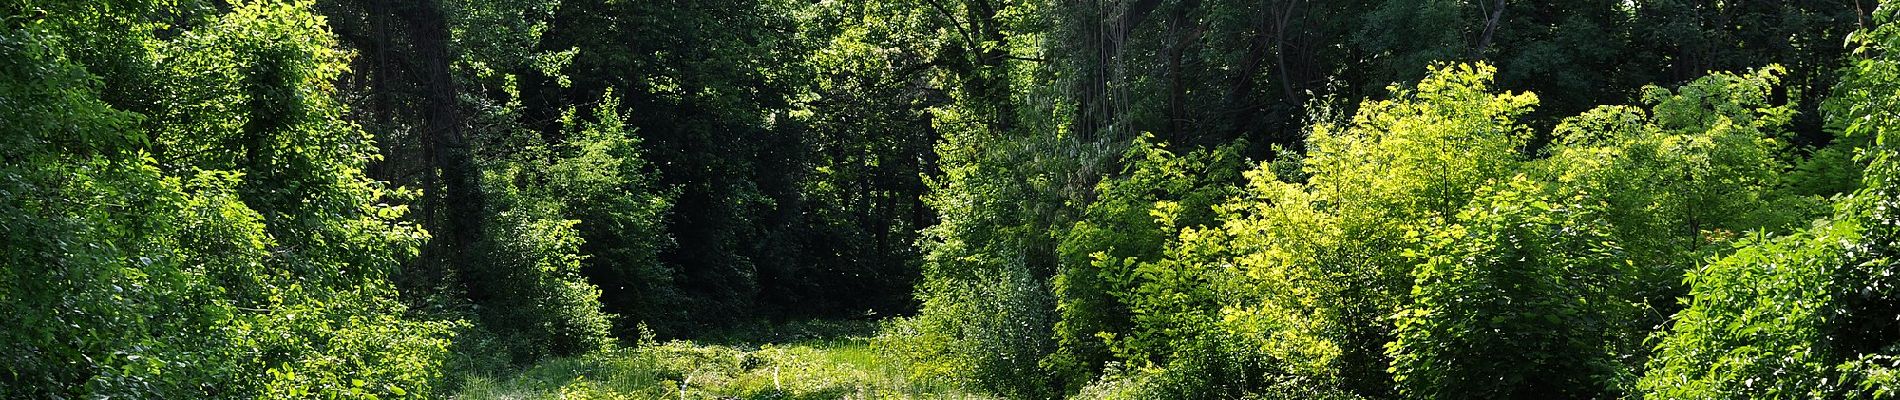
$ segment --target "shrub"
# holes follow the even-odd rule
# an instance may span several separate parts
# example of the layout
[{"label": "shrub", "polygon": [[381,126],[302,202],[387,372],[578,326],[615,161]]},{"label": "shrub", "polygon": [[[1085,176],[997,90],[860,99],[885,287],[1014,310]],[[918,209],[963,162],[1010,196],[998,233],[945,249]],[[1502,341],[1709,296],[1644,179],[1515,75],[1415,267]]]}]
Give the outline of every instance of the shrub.
[{"label": "shrub", "polygon": [[1180,228],[1204,226],[1214,222],[1213,206],[1233,194],[1241,166],[1237,145],[1176,155],[1146,134],[1135,142],[1123,155],[1124,174],[1102,181],[1097,188],[1097,199],[1083,210],[1083,218],[1068,229],[1059,249],[1063,259],[1053,283],[1061,319],[1055,326],[1060,348],[1043,363],[1053,370],[1073,375],[1072,381],[1086,382],[1115,356],[1102,338],[1130,334],[1130,301],[1139,301],[1137,289],[1147,283],[1136,267],[1142,263],[1158,261],[1175,241]]},{"label": "shrub", "polygon": [[[387,279],[398,261],[413,256],[425,233],[401,220],[406,210],[378,203],[389,193],[360,173],[372,150],[361,131],[340,120],[330,85],[340,74],[343,54],[304,3],[239,2],[226,13],[186,22],[161,38],[149,16],[187,13],[161,4],[114,3],[138,11],[116,14],[104,5],[69,1],[44,18],[28,18],[0,33],[0,103],[28,106],[6,108],[0,171],[0,228],[6,238],[0,295],[0,397],[275,398],[323,395],[342,399],[433,395],[453,322],[408,319]],[[103,96],[100,86],[153,88]]]},{"label": "shrub", "polygon": [[610,317],[601,311],[600,290],[578,274],[584,257],[580,250],[583,240],[575,227],[578,221],[563,218],[559,203],[538,199],[532,194],[496,183],[514,181],[509,176],[520,171],[512,168],[489,173],[491,207],[495,208],[489,219],[483,239],[476,247],[484,253],[483,264],[471,270],[472,279],[485,280],[492,289],[488,298],[472,299],[487,330],[495,332],[516,363],[526,363],[549,356],[572,356],[599,349],[609,343]]},{"label": "shrub", "polygon": [[1639,385],[1650,397],[1671,399],[1750,396],[1774,398],[1895,398],[1895,353],[1900,350],[1900,338],[1893,326],[1900,313],[1900,278],[1894,278],[1900,233],[1900,168],[1896,121],[1900,121],[1900,60],[1887,49],[1900,35],[1900,25],[1894,24],[1895,4],[1887,2],[1876,12],[1877,26],[1851,36],[1860,58],[1849,66],[1828,105],[1833,122],[1849,137],[1868,138],[1870,147],[1861,150],[1860,159],[1867,164],[1859,189],[1837,205],[1834,217],[1802,233],[1781,239],[1756,238],[1735,254],[1689,275],[1690,294],[1683,311],[1675,315],[1668,331],[1657,335],[1657,352]]},{"label": "shrub", "polygon": [[1626,298],[1629,272],[1620,250],[1604,229],[1600,202],[1584,197],[1552,198],[1547,187],[1521,176],[1480,189],[1471,205],[1457,215],[1456,223],[1419,233],[1420,249],[1408,256],[1423,261],[1416,269],[1412,303],[1397,314],[1395,340],[1387,346],[1398,391],[1407,398],[1614,398],[1615,380],[1623,371],[1612,350],[1622,322],[1636,315]]}]

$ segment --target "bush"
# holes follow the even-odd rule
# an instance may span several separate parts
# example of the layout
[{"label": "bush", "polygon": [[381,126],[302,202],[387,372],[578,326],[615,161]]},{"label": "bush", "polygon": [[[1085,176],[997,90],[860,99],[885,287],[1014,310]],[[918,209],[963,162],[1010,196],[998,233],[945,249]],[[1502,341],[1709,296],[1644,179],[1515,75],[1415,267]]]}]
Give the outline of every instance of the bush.
[{"label": "bush", "polygon": [[1848,67],[1828,106],[1834,123],[1850,138],[1867,138],[1871,146],[1861,150],[1861,160],[1867,163],[1859,189],[1837,205],[1835,216],[1802,233],[1781,239],[1756,238],[1735,254],[1689,276],[1690,296],[1668,330],[1657,335],[1657,352],[1639,385],[1650,397],[1671,399],[1751,396],[1777,398],[1895,398],[1900,336],[1893,327],[1900,314],[1900,280],[1895,277],[1900,255],[1900,178],[1900,131],[1894,128],[1900,117],[1900,59],[1886,49],[1900,36],[1900,25],[1894,24],[1895,3],[1884,3],[1876,13],[1878,25],[1851,37],[1861,58]]},{"label": "bush", "polygon": [[1470,205],[1456,217],[1457,223],[1420,233],[1420,250],[1408,256],[1423,261],[1416,269],[1412,303],[1397,314],[1395,340],[1387,346],[1398,391],[1407,398],[1615,398],[1618,378],[1626,374],[1613,351],[1622,322],[1635,316],[1628,298],[1629,265],[1604,228],[1599,202],[1589,198],[1552,199],[1547,186],[1519,177],[1480,189]]},{"label": "bush", "polygon": [[[1061,264],[1053,283],[1061,319],[1055,326],[1060,348],[1043,363],[1050,369],[1071,375],[1070,382],[1087,382],[1116,356],[1103,337],[1130,337],[1130,302],[1139,301],[1137,289],[1148,283],[1135,266],[1159,260],[1174,243],[1181,228],[1205,226],[1216,221],[1212,206],[1232,195],[1241,169],[1237,144],[1212,151],[1197,151],[1177,156],[1149,136],[1142,136],[1123,154],[1124,174],[1098,183],[1096,200],[1083,209],[1083,219],[1070,226],[1060,246]],[[1145,359],[1147,354],[1128,356]],[[1157,348],[1155,354],[1167,351]]]},{"label": "bush", "polygon": [[1044,330],[1056,317],[1046,287],[1027,275],[1024,268],[1008,268],[992,278],[922,289],[931,291],[924,306],[931,311],[899,322],[882,341],[892,355],[910,365],[910,379],[925,382],[942,382],[1002,395],[1011,398],[1054,398],[1056,388],[1038,364],[1051,351],[1055,341]]},{"label": "bush", "polygon": [[582,257],[579,251],[581,240],[574,227],[576,221],[540,215],[534,210],[515,209],[501,212],[490,219],[489,232],[479,247],[486,255],[480,279],[490,280],[493,298],[476,300],[477,309],[488,329],[501,336],[516,362],[528,362],[548,356],[570,356],[597,350],[609,343],[610,319],[600,310],[599,289],[588,283],[578,273]]},{"label": "bush", "polygon": [[[0,279],[0,398],[126,397],[141,398],[427,397],[434,394],[453,323],[406,318],[387,279],[399,260],[413,257],[425,233],[401,220],[406,210],[379,203],[389,194],[360,173],[372,150],[361,131],[340,120],[330,85],[341,71],[343,55],[306,4],[239,2],[228,13],[188,21],[159,38],[157,24],[139,18],[187,12],[135,1],[114,4],[138,10],[115,15],[104,5],[76,2],[53,5],[55,12],[7,26],[0,41],[0,103],[27,107],[5,107],[0,188],[0,232],[6,232]],[[101,86],[151,88],[103,96]]]},{"label": "bush", "polygon": [[1846,249],[1838,243],[1856,239],[1858,227],[1851,223],[1831,223],[1809,232],[1778,239],[1754,238],[1744,249],[1702,270],[1691,273],[1687,280],[1692,288],[1686,308],[1675,316],[1668,332],[1658,336],[1657,352],[1640,384],[1649,396],[1668,399],[1755,396],[1778,398],[1828,397],[1843,390],[1835,376],[1827,345],[1827,327],[1839,307],[1830,291],[1838,286],[1836,269],[1847,261]]},{"label": "bush", "polygon": [[1771,101],[1785,71],[1772,66],[1743,74],[1716,73],[1671,90],[1651,86],[1644,91],[1651,110],[1628,106],[1605,106],[1565,120],[1555,129],[1556,142],[1546,150],[1551,155],[1530,169],[1565,193],[1588,195],[1606,202],[1604,221],[1635,267],[1637,300],[1653,310],[1633,324],[1644,329],[1664,323],[1660,318],[1676,311],[1674,301],[1687,291],[1680,285],[1682,275],[1709,258],[1732,251],[1732,241],[1753,230],[1781,232],[1798,227],[1825,212],[1824,193],[1801,194],[1802,189],[1790,187],[1792,162],[1784,139],[1794,106]]},{"label": "bush", "polygon": [[[639,141],[621,120],[618,99],[610,93],[585,117],[572,108],[562,115],[563,139],[550,144],[528,130],[500,138],[481,153],[501,155],[486,161],[485,192],[491,199],[486,233],[479,247],[487,254],[475,277],[496,290],[487,298],[473,300],[496,345],[505,347],[516,364],[552,356],[573,356],[600,349],[609,342],[616,321],[623,332],[646,320],[669,325],[685,318],[675,284],[676,273],[659,262],[657,254],[671,242],[660,223],[671,206],[674,190],[660,190],[640,152]],[[612,288],[614,308],[632,313],[619,320],[603,311],[601,286]]]},{"label": "bush", "polygon": [[663,331],[677,331],[676,326],[689,319],[681,306],[685,301],[677,285],[678,272],[660,262],[659,253],[674,243],[663,225],[679,189],[661,187],[652,166],[643,158],[640,138],[622,121],[619,99],[610,91],[590,113],[592,118],[584,118],[573,108],[563,114],[562,122],[565,140],[554,147],[553,158],[542,179],[547,185],[535,194],[560,201],[563,217],[580,222],[574,226],[583,240],[578,250],[584,255],[580,271],[592,284],[608,290],[602,301],[608,309],[619,311],[618,332],[631,332],[637,324],[661,325]]},{"label": "bush", "polygon": [[1391,87],[1391,100],[1367,101],[1347,125],[1318,124],[1312,129],[1302,163],[1307,180],[1301,183],[1283,182],[1272,164],[1247,172],[1249,182],[1240,196],[1219,207],[1222,224],[1215,231],[1182,233],[1183,250],[1171,250],[1170,254],[1207,254],[1181,263],[1231,276],[1229,283],[1213,285],[1223,328],[1255,342],[1280,361],[1279,370],[1318,385],[1332,385],[1359,395],[1377,397],[1389,394],[1392,380],[1384,344],[1392,340],[1391,316],[1409,304],[1414,261],[1405,255],[1412,245],[1405,234],[1452,222],[1481,186],[1510,175],[1523,163],[1518,150],[1528,137],[1527,129],[1513,121],[1537,103],[1531,94],[1495,93],[1491,86],[1492,67],[1481,64],[1437,67],[1414,88]]}]

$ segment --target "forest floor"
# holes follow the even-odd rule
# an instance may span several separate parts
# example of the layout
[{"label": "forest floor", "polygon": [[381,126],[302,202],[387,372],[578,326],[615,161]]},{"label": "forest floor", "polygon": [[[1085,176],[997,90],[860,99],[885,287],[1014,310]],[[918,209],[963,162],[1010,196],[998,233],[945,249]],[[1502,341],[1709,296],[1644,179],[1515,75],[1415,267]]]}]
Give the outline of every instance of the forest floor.
[{"label": "forest floor", "polygon": [[706,336],[702,339],[637,344],[580,356],[545,361],[509,376],[468,376],[454,398],[471,400],[502,399],[978,399],[986,397],[959,392],[948,385],[910,381],[902,364],[879,352],[874,344],[875,323],[814,321],[777,325],[757,325]]}]

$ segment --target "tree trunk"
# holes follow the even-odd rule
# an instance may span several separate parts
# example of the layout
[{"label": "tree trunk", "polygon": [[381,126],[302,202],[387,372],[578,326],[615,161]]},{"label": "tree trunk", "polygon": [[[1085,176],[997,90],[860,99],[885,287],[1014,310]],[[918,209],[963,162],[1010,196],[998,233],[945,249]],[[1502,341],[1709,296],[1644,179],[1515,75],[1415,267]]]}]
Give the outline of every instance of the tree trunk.
[{"label": "tree trunk", "polygon": [[1483,60],[1485,52],[1492,42],[1496,31],[1501,22],[1502,14],[1506,6],[1506,0],[1496,0],[1486,19],[1484,27],[1478,42],[1472,50],[1471,58],[1475,60]]},{"label": "tree trunk", "polygon": [[[413,47],[412,60],[418,64],[417,72],[423,94],[422,120],[427,158],[434,172],[440,176],[440,196],[432,195],[423,203],[425,207],[441,209],[439,225],[431,228],[437,232],[428,251],[435,252],[436,259],[464,272],[461,277],[470,299],[478,302],[491,294],[478,274],[469,273],[478,256],[474,254],[474,246],[481,236],[485,200],[479,186],[479,173],[474,166],[462,129],[462,120],[457,107],[457,91],[450,68],[449,29],[440,0],[421,0],[410,4],[403,11],[403,17],[410,25]],[[438,185],[426,185],[425,191],[435,191]]]},{"label": "tree trunk", "polygon": [[1168,93],[1167,134],[1169,141],[1179,146],[1192,147],[1200,144],[1201,135],[1191,132],[1189,112],[1187,102],[1188,80],[1183,69],[1187,50],[1199,41],[1199,37],[1204,30],[1204,22],[1195,22],[1189,13],[1200,5],[1198,0],[1187,0],[1180,3],[1170,17],[1167,27],[1169,34],[1166,52],[1167,60]]}]

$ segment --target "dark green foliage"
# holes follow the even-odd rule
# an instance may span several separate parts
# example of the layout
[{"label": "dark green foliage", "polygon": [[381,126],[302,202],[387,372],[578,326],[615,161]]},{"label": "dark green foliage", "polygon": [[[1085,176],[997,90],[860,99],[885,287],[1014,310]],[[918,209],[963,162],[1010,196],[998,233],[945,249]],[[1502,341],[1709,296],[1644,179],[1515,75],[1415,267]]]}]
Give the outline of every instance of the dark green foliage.
[{"label": "dark green foliage", "polygon": [[1853,30],[1870,27],[1872,13],[1881,1],[1723,2],[1687,0],[1651,0],[1634,2],[1631,27],[1632,47],[1626,50],[1626,71],[1642,71],[1644,80],[1627,82],[1631,84],[1675,84],[1695,80],[1712,71],[1736,72],[1772,64],[1789,67],[1786,83],[1778,93],[1797,113],[1791,122],[1795,130],[1789,139],[1796,145],[1817,146],[1834,138],[1823,129],[1825,118],[1820,106],[1839,77],[1834,71],[1853,48],[1843,40]]},{"label": "dark green foliage", "polygon": [[1056,349],[1054,326],[1059,318],[1050,280],[1056,273],[1061,230],[1073,222],[1064,203],[1093,185],[1092,177],[1064,172],[1093,160],[1050,156],[1056,154],[1090,157],[1116,153],[1090,142],[1076,142],[1041,134],[1060,122],[1034,116],[1054,114],[1053,105],[1032,103],[1026,99],[1048,94],[1050,88],[1023,86],[1050,72],[1043,66],[1011,58],[1037,55],[1039,43],[1030,38],[1046,29],[1034,15],[1039,3],[952,2],[939,9],[899,10],[886,18],[900,18],[933,34],[920,39],[942,67],[925,72],[924,77],[938,83],[950,101],[930,109],[932,128],[940,137],[934,148],[939,172],[930,176],[925,201],[939,221],[922,232],[923,261],[916,296],[922,304],[917,316],[900,324],[895,346],[910,354],[914,376],[947,380],[967,388],[1019,398],[1052,398],[1062,395],[1063,385],[1043,368],[1042,361]]},{"label": "dark green foliage", "polygon": [[[0,0],[0,398],[383,398],[510,393],[479,377],[518,365],[649,364],[598,377],[553,373],[561,382],[521,382],[522,395],[593,397],[711,394],[759,397],[876,397],[850,388],[921,385],[1014,398],[1888,398],[1900,396],[1900,247],[1900,66],[1894,6],[1849,1],[1163,0],[708,0]],[[812,316],[883,328],[877,340],[843,349],[844,364],[893,362],[874,385],[766,381],[765,363],[798,361],[801,379],[868,368],[814,368],[769,346],[738,351],[651,342]],[[692,381],[701,364],[723,380]]]},{"label": "dark green foliage", "polygon": [[[619,99],[607,93],[584,101],[532,109],[523,103],[523,81],[547,77],[549,85],[563,85],[576,49],[539,50],[559,1],[526,0],[392,3],[379,1],[337,1],[324,3],[324,10],[337,20],[343,38],[367,53],[354,66],[362,71],[348,88],[360,119],[389,150],[372,168],[379,177],[422,189],[420,222],[438,233],[401,278],[407,301],[431,310],[484,322],[463,345],[480,360],[525,362],[552,355],[577,355],[605,346],[616,323],[626,331],[644,320],[673,321],[680,319],[680,299],[672,285],[676,274],[654,259],[671,242],[658,225],[670,209],[670,195],[656,184],[652,165],[643,160],[638,139],[622,120]],[[602,308],[621,311],[626,319],[616,319]],[[473,240],[460,236],[470,229],[476,229]]]},{"label": "dark green foliage", "polygon": [[685,296],[679,309],[696,317],[689,320],[659,320],[662,315],[651,316],[655,327],[667,335],[686,333],[693,322],[733,321],[750,314],[765,285],[787,278],[795,259],[791,226],[799,212],[795,174],[802,172],[797,134],[767,122],[785,117],[772,115],[783,108],[798,71],[780,67],[793,65],[797,42],[773,32],[792,30],[789,6],[772,1],[742,0],[675,3],[644,1],[574,1],[567,1],[556,9],[539,48],[554,51],[579,49],[565,72],[572,85],[558,84],[552,78],[526,75],[521,90],[529,121],[542,121],[541,132],[555,132],[553,113],[563,104],[585,104],[609,89],[624,96],[626,107],[639,112],[627,114],[626,125],[639,131],[648,158],[657,168],[659,185],[678,188],[678,204],[691,204],[667,215],[665,227],[679,245],[662,251],[660,259],[679,272],[677,287]]},{"label": "dark green foliage", "polygon": [[635,322],[645,320],[674,321],[686,318],[677,307],[683,302],[676,286],[677,272],[657,259],[660,252],[673,244],[661,223],[673,207],[674,191],[659,188],[653,167],[643,158],[639,139],[620,117],[619,100],[609,93],[586,121],[573,110],[563,116],[566,142],[560,144],[545,174],[531,179],[546,186],[528,196],[561,200],[564,218],[576,221],[576,228],[584,241],[578,250],[583,255],[581,272],[612,295],[602,300],[608,308],[622,310]]},{"label": "dark green foliage", "polygon": [[516,144],[514,159],[495,164],[484,178],[491,201],[490,230],[484,235],[482,264],[467,270],[498,288],[486,301],[476,302],[478,313],[519,363],[551,355],[574,356],[604,347],[613,321],[601,309],[601,284],[610,285],[630,310],[645,311],[639,317],[665,316],[669,306],[680,301],[666,291],[673,275],[654,259],[666,241],[657,224],[670,206],[668,193],[654,190],[648,167],[640,156],[637,139],[620,122],[617,100],[609,94],[587,120],[572,111],[563,116],[567,140],[555,146],[542,146],[536,137],[501,143]]},{"label": "dark green foliage", "polygon": [[[839,68],[877,61],[886,54],[853,42],[850,19],[871,11],[849,4],[800,4],[777,1],[706,2],[491,0],[404,3],[340,0],[321,3],[345,42],[361,51],[343,91],[357,119],[388,150],[370,168],[373,176],[423,191],[416,220],[438,234],[401,278],[407,301],[430,310],[456,314],[497,312],[498,300],[525,307],[501,278],[543,275],[536,271],[510,271],[560,259],[580,260],[579,273],[601,289],[603,311],[616,315],[614,332],[630,337],[641,322],[665,336],[687,335],[710,326],[762,317],[887,314],[915,307],[906,299],[916,275],[916,232],[932,218],[921,199],[933,136],[923,111],[931,91],[908,85],[909,74],[877,68]],[[455,194],[456,173],[438,159],[461,150],[441,139],[445,124],[462,130],[472,164],[486,175],[475,196]],[[505,217],[512,226],[482,228],[487,238],[474,261],[460,262],[455,231]],[[551,240],[541,246],[515,242],[506,235],[527,231],[577,233],[581,241]],[[446,62],[456,116],[441,117],[437,62]],[[479,217],[458,216],[457,206],[490,196]],[[576,221],[570,229],[527,229],[551,219]],[[432,29],[432,11],[447,21],[446,39]],[[449,41],[445,54],[435,53],[438,38]],[[908,95],[912,103],[889,102]]]},{"label": "dark green foliage", "polygon": [[499,334],[518,363],[549,355],[574,355],[603,348],[611,321],[599,311],[599,290],[579,275],[581,257],[578,252],[582,239],[574,227],[576,221],[562,219],[557,211],[537,202],[523,200],[524,194],[501,190],[490,190],[499,211],[490,219],[489,230],[477,250],[483,252],[482,265],[466,269],[473,279],[489,280],[492,288],[489,297],[476,305],[477,313],[489,329]]},{"label": "dark green foliage", "polygon": [[796,162],[807,169],[798,175],[800,197],[794,247],[796,258],[775,284],[762,287],[763,307],[793,314],[827,310],[882,315],[907,312],[914,308],[910,293],[916,281],[921,254],[916,247],[921,229],[934,222],[932,212],[922,199],[927,187],[921,177],[934,173],[932,147],[937,139],[928,109],[948,100],[937,89],[916,84],[917,75],[929,60],[918,36],[925,34],[906,24],[913,15],[890,14],[918,12],[875,2],[834,2],[815,5],[802,12],[798,39],[806,44],[799,68],[812,74],[795,96],[789,115],[804,153]]}]

